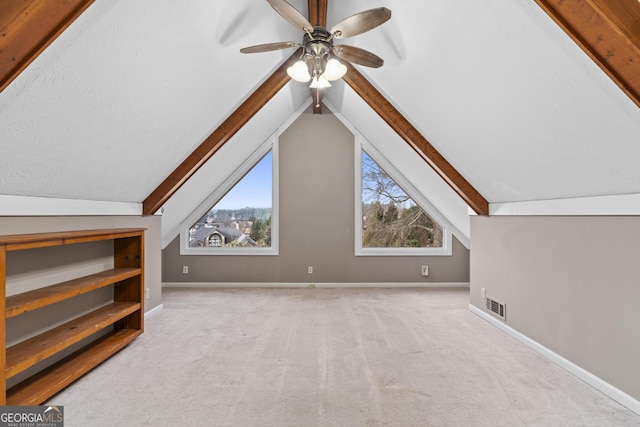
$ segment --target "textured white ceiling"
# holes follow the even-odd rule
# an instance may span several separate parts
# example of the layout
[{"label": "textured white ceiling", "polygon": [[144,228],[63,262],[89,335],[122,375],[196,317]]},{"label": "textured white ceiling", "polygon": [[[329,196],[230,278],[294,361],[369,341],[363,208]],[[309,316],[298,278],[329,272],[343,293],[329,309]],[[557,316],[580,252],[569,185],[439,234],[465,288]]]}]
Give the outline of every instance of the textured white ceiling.
[{"label": "textured white ceiling", "polygon": [[[266,2],[233,1],[127,1],[98,0],[24,72],[0,96],[0,168],[0,194],[6,194],[140,202],[196,147],[236,108],[283,58],[283,53],[249,58],[237,52],[241,45],[255,42],[261,33],[270,32],[277,39],[290,33],[296,34],[295,28],[280,24],[279,19]],[[272,18],[271,25],[262,15]]]},{"label": "textured white ceiling", "polygon": [[634,193],[640,193],[640,110],[569,38],[533,1],[511,2],[495,1],[471,1],[377,2],[392,9],[395,25],[363,35],[357,43],[372,47],[388,61],[378,70],[362,70],[378,88],[467,179],[491,202],[503,202]]},{"label": "textured white ceiling", "polygon": [[[0,194],[131,202],[141,202],[197,146],[216,128],[291,51],[244,55],[237,52],[241,47],[261,43],[301,39],[301,34],[261,0],[98,0],[0,95]],[[387,61],[381,69],[360,69],[423,134],[491,203],[640,193],[640,111],[532,0],[516,2],[501,0],[412,0],[333,0],[329,2],[328,27],[359,11],[384,5],[393,11],[393,19],[374,31],[343,41],[375,52]],[[326,98],[352,123],[366,123],[366,114],[359,108],[340,110],[350,95],[341,83],[326,91]],[[289,117],[300,104],[301,92],[290,83],[282,96],[291,101],[270,103],[267,108],[282,108],[274,117]],[[256,138],[264,139],[280,124],[262,120],[251,126]],[[306,15],[306,1],[290,1]]]}]

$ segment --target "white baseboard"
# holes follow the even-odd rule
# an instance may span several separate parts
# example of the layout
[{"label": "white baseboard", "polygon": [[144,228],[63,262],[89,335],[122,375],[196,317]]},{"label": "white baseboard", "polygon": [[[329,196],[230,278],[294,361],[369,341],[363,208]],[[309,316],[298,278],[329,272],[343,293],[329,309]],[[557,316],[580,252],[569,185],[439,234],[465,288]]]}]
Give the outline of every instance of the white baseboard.
[{"label": "white baseboard", "polygon": [[194,288],[465,288],[469,288],[469,282],[440,282],[422,283],[418,282],[400,283],[305,283],[274,283],[252,282],[230,283],[206,282],[163,282],[161,287]]},{"label": "white baseboard", "polygon": [[512,328],[481,309],[469,304],[469,310],[491,324],[535,351],[591,386],[618,402],[632,411],[640,415],[640,402],[633,397],[596,376],[570,361]]},{"label": "white baseboard", "polygon": [[163,310],[163,304],[159,304],[159,305],[145,312],[144,317],[146,318],[159,313]]}]

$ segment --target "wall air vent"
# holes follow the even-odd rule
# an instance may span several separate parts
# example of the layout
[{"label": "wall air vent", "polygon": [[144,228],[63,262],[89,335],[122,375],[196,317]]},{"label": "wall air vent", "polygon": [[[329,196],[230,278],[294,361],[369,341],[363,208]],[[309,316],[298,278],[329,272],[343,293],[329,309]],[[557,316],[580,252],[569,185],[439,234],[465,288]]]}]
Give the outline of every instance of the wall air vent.
[{"label": "wall air vent", "polygon": [[490,297],[486,297],[486,306],[489,311],[501,319],[506,321],[506,305],[503,303]]}]

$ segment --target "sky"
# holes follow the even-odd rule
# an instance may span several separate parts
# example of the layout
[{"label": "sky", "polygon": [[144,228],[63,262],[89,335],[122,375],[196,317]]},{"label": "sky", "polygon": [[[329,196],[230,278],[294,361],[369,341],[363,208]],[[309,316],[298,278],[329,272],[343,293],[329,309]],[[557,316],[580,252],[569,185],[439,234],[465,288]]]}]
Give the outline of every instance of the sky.
[{"label": "sky", "polygon": [[[398,185],[396,181],[391,178],[384,169],[363,150],[362,155],[363,173],[362,180],[363,202],[367,202],[370,203],[374,201],[379,201],[386,204],[392,200],[380,194],[364,188],[368,186],[372,188],[376,187],[375,181],[371,182],[367,181],[366,172],[368,170],[379,170],[383,172],[395,186],[393,189],[394,194],[400,197],[407,197],[407,193]],[[404,204],[407,208],[415,204],[411,198]]]},{"label": "sky", "polygon": [[238,209],[248,207],[265,207],[270,208],[272,205],[272,154],[270,150],[269,152],[215,205],[215,209]]},{"label": "sky", "polygon": [[[249,207],[270,208],[272,205],[272,152],[270,151],[213,207],[216,209],[239,209]],[[380,168],[363,150],[363,163],[368,163]]]}]

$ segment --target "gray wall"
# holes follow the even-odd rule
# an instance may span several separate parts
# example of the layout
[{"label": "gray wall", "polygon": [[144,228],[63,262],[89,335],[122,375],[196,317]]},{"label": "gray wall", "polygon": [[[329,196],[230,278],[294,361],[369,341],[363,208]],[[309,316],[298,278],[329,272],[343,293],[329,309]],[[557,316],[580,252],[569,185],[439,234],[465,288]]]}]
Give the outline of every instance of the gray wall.
[{"label": "gray wall", "polygon": [[635,398],[640,399],[640,261],[640,217],[472,217],[471,268],[471,304],[485,311],[480,288],[485,287],[488,295],[506,303],[507,324],[518,331]]},{"label": "gray wall", "polygon": [[[178,237],[163,250],[162,280],[167,282],[324,283],[469,282],[469,251],[454,238],[453,256],[415,257],[355,257],[354,252],[354,136],[331,114],[314,115],[305,113],[280,136],[280,247],[278,256],[180,256]],[[425,278],[420,276],[420,265],[429,265],[431,275]],[[182,274],[183,266],[189,266],[189,274]],[[313,274],[308,274],[307,266],[313,266]]]}]

